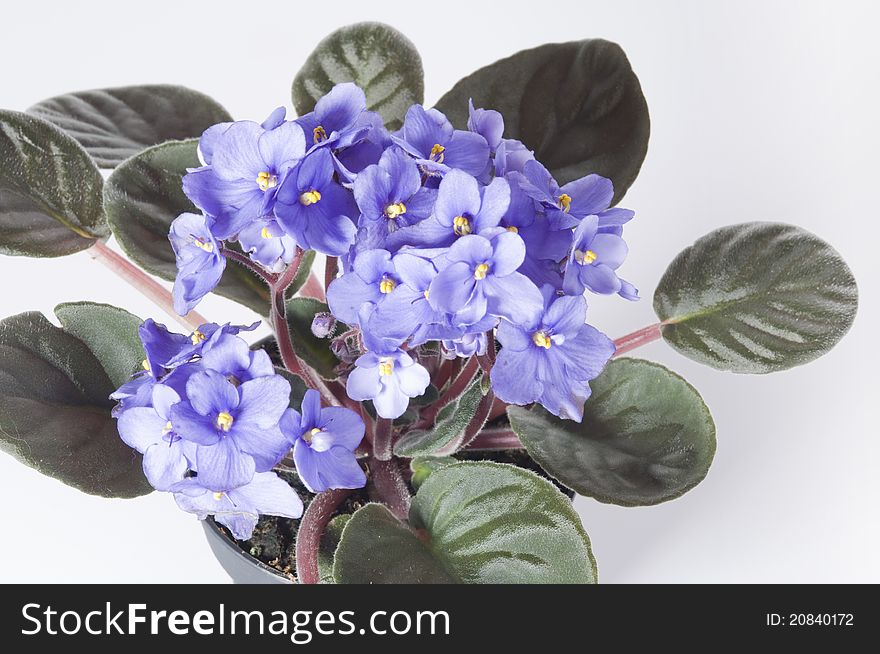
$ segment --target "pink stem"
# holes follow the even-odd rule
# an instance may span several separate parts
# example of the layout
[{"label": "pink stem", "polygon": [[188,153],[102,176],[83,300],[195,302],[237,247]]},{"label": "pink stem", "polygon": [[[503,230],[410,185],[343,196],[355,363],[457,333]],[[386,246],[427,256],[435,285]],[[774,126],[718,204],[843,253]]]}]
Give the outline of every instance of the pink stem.
[{"label": "pink stem", "polygon": [[161,308],[171,317],[192,332],[208,321],[196,311],[191,311],[184,316],[180,316],[174,309],[171,293],[149,275],[99,240],[88,251],[92,258],[99,261]]},{"label": "pink stem", "polygon": [[405,480],[402,475],[397,460],[382,461],[376,458],[369,458],[368,463],[373,485],[379,496],[395,516],[402,520],[407,520],[411,501],[411,496]]},{"label": "pink stem", "polygon": [[479,434],[467,445],[467,449],[474,450],[523,449],[523,445],[514,432],[508,429],[499,429],[495,430],[484,430]]},{"label": "pink stem", "polygon": [[300,584],[318,584],[320,580],[317,561],[321,537],[338,507],[354,492],[349,489],[336,489],[326,491],[316,495],[302,517],[297,534],[295,551],[297,579]]},{"label": "pink stem", "polygon": [[616,357],[637,348],[661,338],[662,334],[661,328],[664,323],[658,323],[643,328],[632,333],[619,338],[614,341],[616,351],[612,356]]},{"label": "pink stem", "polygon": [[266,271],[248,257],[240,253],[230,249],[225,246],[221,248],[221,253],[227,258],[237,263],[243,267],[249,270],[259,277],[265,282],[270,285],[277,280],[277,276]]},{"label": "pink stem", "polygon": [[322,302],[325,302],[325,296],[324,289],[319,279],[314,274],[310,274],[306,282],[302,287],[299,292],[301,296],[314,298]]},{"label": "pink stem", "polygon": [[393,455],[393,425],[392,420],[379,417],[376,422],[373,443],[373,451],[376,458],[383,461],[387,461],[391,459]]}]

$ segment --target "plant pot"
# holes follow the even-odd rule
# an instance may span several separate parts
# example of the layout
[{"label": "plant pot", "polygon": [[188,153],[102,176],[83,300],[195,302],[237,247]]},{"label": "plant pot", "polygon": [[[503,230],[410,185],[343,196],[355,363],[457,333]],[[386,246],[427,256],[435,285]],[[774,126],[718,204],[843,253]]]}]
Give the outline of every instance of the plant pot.
[{"label": "plant pot", "polygon": [[221,529],[213,519],[209,517],[202,522],[210,548],[221,565],[235,584],[293,584],[291,580],[280,572],[258,560],[240,547],[237,542]]},{"label": "plant pot", "polygon": [[[246,551],[220,526],[209,516],[203,523],[207,539],[212,551],[224,569],[236,584],[292,584],[290,577],[261,561]],[[547,477],[546,473],[523,451],[509,450],[477,450],[459,453],[457,457],[468,460],[488,460],[517,465]],[[575,496],[574,492],[554,482],[571,500]],[[305,489],[298,488],[302,493]]]}]

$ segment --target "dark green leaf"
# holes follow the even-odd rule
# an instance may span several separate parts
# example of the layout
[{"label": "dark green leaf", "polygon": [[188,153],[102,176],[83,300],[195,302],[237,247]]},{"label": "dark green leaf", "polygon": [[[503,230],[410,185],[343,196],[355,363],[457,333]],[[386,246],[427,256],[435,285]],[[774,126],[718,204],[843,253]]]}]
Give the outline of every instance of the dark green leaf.
[{"label": "dark green leaf", "polygon": [[[182,178],[187,168],[199,165],[196,140],[170,142],[147,149],[121,164],[107,180],[104,193],[105,208],[110,226],[120,245],[129,257],[149,272],[167,280],[173,280],[176,274],[175,257],[168,238],[170,224],[180,213],[197,211],[182,190]],[[232,261],[227,261],[227,266],[216,292],[265,315],[270,307],[268,287],[250,271]]]},{"label": "dark green leaf", "polygon": [[852,273],[839,254],[828,244],[811,233],[796,226],[779,223],[754,222],[724,227],[705,236],[679,254],[670,265],[660,282],[654,296],[654,309],[664,322],[662,333],[666,341],[684,355],[715,368],[741,373],[767,373],[786,369],[806,363],[828,352],[850,328],[857,310],[858,290]]},{"label": "dark green leaf", "polygon": [[186,87],[170,85],[145,85],[93,90],[63,95],[45,100],[29,108],[27,112],[54,124],[79,142],[102,168],[112,168],[147,147],[167,141],[198,137],[211,125],[232,120],[227,111],[210,97]]},{"label": "dark green leaf", "polygon": [[286,297],[291,297],[297,293],[305,284],[312,273],[312,269],[316,255],[315,250],[306,250],[303,254],[298,271],[296,275],[286,290]]},{"label": "dark green leaf", "polygon": [[394,446],[394,452],[397,456],[410,457],[439,453],[450,454],[458,449],[467,427],[476,414],[478,406],[482,397],[481,376],[477,376],[462,394],[443,407],[437,414],[433,428],[428,431],[412,431],[404,435]]},{"label": "dark green leaf", "polygon": [[317,101],[339,83],[354,82],[365,91],[368,109],[379,112],[389,130],[399,129],[409,106],[423,102],[424,85],[421,59],[414,45],[401,33],[388,25],[372,22],[365,22],[344,27],[333,32],[319,43],[295,77],[292,88],[294,106],[301,116],[312,111]]},{"label": "dark green leaf", "polygon": [[627,506],[652,505],[675,498],[697,485],[706,476],[715,452],[715,427],[708,409],[695,389],[679,376],[657,364],[640,359],[614,359],[591,385],[594,393],[584,406],[584,423],[559,419],[540,407],[529,410],[516,406],[507,407],[511,426],[530,454],[548,474],[579,493],[605,502]]},{"label": "dark green leaf", "polygon": [[452,457],[429,457],[416,457],[411,460],[410,464],[410,468],[412,472],[411,483],[414,488],[418,489],[425,480],[435,471],[458,462],[458,460]]},{"label": "dark green leaf", "polygon": [[132,374],[140,369],[145,355],[138,331],[143,321],[138,317],[122,309],[110,305],[87,302],[59,304],[55,309],[55,313],[65,331],[82,341],[99,361],[107,374],[115,389],[130,380]]},{"label": "dark green leaf", "polygon": [[589,540],[569,500],[549,482],[528,471],[513,466],[486,462],[461,462],[436,470],[421,485],[410,509],[411,530],[383,507],[373,504],[356,512],[346,527],[336,553],[334,576],[338,583],[595,583],[596,571]]},{"label": "dark green leaf", "polygon": [[[83,341],[52,325],[40,313],[24,313],[0,321],[0,448],[38,471],[87,493],[107,497],[133,497],[149,493],[152,489],[143,475],[140,455],[123,443],[117,433],[115,421],[110,414],[113,403],[107,398],[115,388],[100,362]],[[94,320],[104,319],[105,313],[94,312]]]},{"label": "dark green leaf", "polygon": [[40,257],[57,257],[84,250],[109,234],[102,212],[102,177],[97,167],[78,143],[49,123],[23,113],[0,110],[0,254]]},{"label": "dark green leaf", "polygon": [[464,128],[468,117],[468,100],[472,98],[475,106],[500,111],[505,120],[505,137],[519,139],[535,152],[537,159],[547,166],[561,185],[593,172],[609,178],[614,182],[614,202],[619,201],[636,178],[647,152],[650,124],[647,105],[638,80],[622,48],[617,44],[599,39],[544,45],[520,52],[476,71],[456,84],[436,105],[457,127]]},{"label": "dark green leaf", "polygon": [[308,388],[304,380],[299,376],[281,367],[275,366],[276,373],[287,379],[291,387],[289,406],[299,411],[301,407],[302,401],[306,391]]},{"label": "dark green leaf", "polygon": [[327,526],[321,538],[317,559],[320,583],[327,584],[332,584],[336,583],[333,577],[333,568],[335,552],[341,538],[342,531],[351,518],[351,514],[342,514],[334,517]]},{"label": "dark green leaf", "polygon": [[[318,338],[311,332],[311,325],[316,313],[329,311],[327,305],[313,298],[295,297],[286,302],[286,314],[294,349],[301,359],[326,379],[334,379],[338,376],[334,370],[339,361],[331,351],[327,340]],[[337,330],[347,330],[345,326],[340,325]]]}]

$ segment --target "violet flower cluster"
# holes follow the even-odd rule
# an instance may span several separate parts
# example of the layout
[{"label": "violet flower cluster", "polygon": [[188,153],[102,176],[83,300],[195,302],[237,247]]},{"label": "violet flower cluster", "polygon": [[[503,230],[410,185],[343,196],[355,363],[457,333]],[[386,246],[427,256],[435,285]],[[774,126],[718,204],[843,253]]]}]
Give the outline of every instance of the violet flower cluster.
[{"label": "violet flower cluster", "polygon": [[471,107],[467,130],[457,130],[441,112],[413,104],[400,131],[388,133],[378,115],[367,110],[363,91],[351,83],[337,85],[305,116],[288,122],[281,107],[262,124],[246,121],[216,125],[202,135],[199,151],[204,165],[187,173],[183,189],[203,214],[184,214],[172,225],[171,236],[180,269],[173,294],[179,312],[190,310],[217,282],[226,263],[218,244],[236,242],[258,266],[277,273],[293,260],[297,247],[340,258],[342,274],[329,285],[327,299],[332,315],[360,332],[363,349],[347,376],[347,394],[356,401],[372,400],[379,417],[396,418],[406,410],[409,400],[424,393],[429,383],[428,371],[419,363],[418,345],[437,340],[448,357],[484,356],[494,330],[502,347],[491,370],[491,387],[501,401],[517,404],[539,403],[558,416],[580,421],[590,383],[614,352],[613,341],[587,324],[585,292],[638,299],[637,290],[617,273],[628,252],[621,233],[634,212],[612,206],[612,182],[594,173],[560,186],[522,142],[503,138],[504,122],[499,112]]},{"label": "violet flower cluster", "polygon": [[345,408],[320,409],[316,392],[308,391],[302,405],[302,414],[290,408],[290,383],[276,371],[265,350],[252,350],[238,334],[257,327],[207,324],[188,335],[173,333],[149,319],[139,329],[146,356],[142,370],[111,396],[119,402],[114,411],[122,440],[143,454],[143,470],[149,482],[158,490],[172,493],[179,507],[203,519],[211,514],[238,539],[249,539],[260,514],[299,518],[304,506],[292,487],[272,470],[292,451],[299,478],[313,493],[332,488],[360,488],[367,481],[354,453],[364,434],[364,425],[359,415]]}]

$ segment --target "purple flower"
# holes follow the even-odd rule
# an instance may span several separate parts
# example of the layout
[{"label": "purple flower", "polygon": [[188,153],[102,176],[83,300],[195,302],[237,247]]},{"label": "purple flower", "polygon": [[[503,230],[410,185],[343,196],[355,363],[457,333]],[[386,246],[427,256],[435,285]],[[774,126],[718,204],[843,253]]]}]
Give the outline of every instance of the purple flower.
[{"label": "purple flower", "polygon": [[588,175],[560,187],[547,169],[535,159],[524,163],[522,174],[513,173],[525,192],[546,207],[554,229],[559,229],[576,226],[579,221],[589,215],[599,214],[608,208],[613,198],[613,186],[611,180],[595,174]]},{"label": "purple flower", "polygon": [[435,309],[455,314],[454,324],[462,326],[476,323],[488,315],[503,317],[516,323],[526,323],[540,313],[542,302],[541,294],[537,287],[523,275],[517,272],[525,257],[525,244],[519,236],[511,232],[504,231],[490,240],[482,236],[472,235],[462,237],[449,250],[445,258],[450,262],[433,280],[429,289],[428,300]]},{"label": "purple flower", "polygon": [[473,176],[453,169],[441,181],[437,194],[433,216],[412,226],[402,229],[389,236],[387,242],[390,249],[396,249],[404,245],[426,248],[450,246],[459,238],[471,234],[478,234],[497,226],[509,208],[511,195],[509,183],[504,178],[496,178],[487,186],[481,186]]},{"label": "purple flower", "polygon": [[446,312],[436,310],[428,301],[428,292],[431,283],[438,273],[434,265],[430,261],[407,252],[402,252],[394,256],[393,263],[396,278],[400,283],[396,285],[377,308],[365,328],[378,337],[388,338],[401,342],[410,338],[410,346],[416,346],[431,340],[457,337],[460,331],[450,327]]},{"label": "purple flower", "polygon": [[504,121],[502,115],[498,112],[494,110],[488,110],[480,108],[475,108],[472,99],[469,99],[469,117],[467,125],[469,131],[480,135],[485,139],[489,147],[491,154],[495,152],[501,144],[504,130]]},{"label": "purple flower", "polygon": [[310,150],[327,147],[333,149],[347,147],[363,139],[372,128],[372,118],[366,110],[366,99],[363,90],[353,83],[336,84],[325,96],[318,100],[313,111],[295,120],[305,133]]},{"label": "purple flower", "polygon": [[304,249],[313,249],[328,256],[339,256],[347,253],[354,241],[356,229],[353,219],[359,214],[350,192],[334,180],[334,169],[332,156],[327,149],[319,149],[310,154],[286,179],[278,192],[275,212],[280,226]]},{"label": "purple flower", "polygon": [[164,326],[149,318],[137,329],[146,355],[142,365],[143,369],[134,374],[131,379],[111,394],[110,398],[121,403],[111,412],[117,417],[130,407],[151,405],[154,385],[166,375],[167,369],[173,366],[173,360],[186,348],[190,345],[190,340],[184,335],[171,332]]},{"label": "purple flower", "polygon": [[466,334],[458,339],[442,341],[443,351],[444,358],[453,359],[457,357],[468,358],[475,355],[481,356],[486,354],[488,346],[488,340],[486,332]]},{"label": "purple flower", "polygon": [[392,144],[389,133],[384,126],[381,116],[374,112],[367,111],[360,117],[359,124],[370,127],[363,138],[349,147],[334,151],[335,163],[341,179],[348,183],[353,182],[359,173],[369,166],[378,163],[382,155]]},{"label": "purple flower", "polygon": [[296,254],[296,243],[293,238],[288,235],[273,217],[266,216],[253,222],[241,230],[238,236],[238,241],[242,248],[250,257],[254,261],[270,272],[279,273],[292,262]]},{"label": "purple flower", "polygon": [[299,125],[290,121],[277,124],[278,113],[273,113],[265,124],[275,127],[268,129],[252,121],[235,122],[220,133],[210,131],[201,149],[202,155],[210,164],[189,172],[183,179],[184,191],[197,207],[215,218],[211,228],[215,237],[222,240],[234,237],[251,222],[272,212],[278,190],[288,172],[303,158],[305,151],[305,138]]},{"label": "purple flower", "polygon": [[181,315],[185,315],[196,306],[203,297],[214,289],[219,282],[225,268],[226,260],[220,251],[220,247],[213,235],[206,215],[183,213],[171,223],[169,239],[176,256],[177,274],[172,292],[175,311]]},{"label": "purple flower", "polygon": [[390,253],[385,250],[378,249],[362,252],[356,257],[351,270],[333,281],[327,289],[328,306],[335,317],[350,325],[358,324],[361,307],[366,304],[377,305],[384,301],[394,290],[400,282],[395,270]]},{"label": "purple flower", "polygon": [[505,176],[511,172],[522,173],[525,165],[529,161],[534,160],[534,152],[528,149],[524,144],[517,140],[513,139],[502,139],[496,149],[494,159],[495,175],[499,177]]},{"label": "purple flower", "polygon": [[400,228],[415,224],[425,219],[430,215],[433,208],[436,191],[422,187],[420,174],[414,161],[398,148],[394,147],[385,151],[377,165],[369,166],[360,173],[354,183],[354,196],[360,210],[358,242],[362,249],[370,249],[384,247],[387,236]]},{"label": "purple flower", "polygon": [[289,444],[277,425],[288,406],[290,390],[289,384],[283,377],[275,375],[253,379],[238,385],[221,373],[209,369],[192,375],[186,384],[186,399],[174,405],[170,412],[171,421],[176,435],[197,445],[194,462],[200,485],[215,491],[223,491],[246,484],[252,479],[255,471],[260,472],[271,470],[289,448]]},{"label": "purple flower", "polygon": [[381,417],[391,419],[397,418],[405,412],[410,398],[417,397],[423,394],[430,383],[430,375],[424,367],[414,361],[408,353],[399,348],[380,352],[366,352],[355,361],[356,368],[349,375],[346,388],[349,397],[357,401],[373,400],[377,414]]},{"label": "purple flower", "polygon": [[190,467],[190,457],[194,457],[195,449],[193,444],[183,440],[175,432],[170,421],[171,407],[181,399],[173,389],[161,384],[156,384],[152,387],[151,406],[140,406],[128,409],[119,416],[117,427],[121,438],[127,444],[143,454],[143,470],[150,484],[159,491],[167,491],[184,479],[185,474]]},{"label": "purple flower", "polygon": [[491,372],[492,387],[498,398],[507,403],[523,405],[537,401],[556,416],[581,422],[584,403],[590,394],[589,381],[599,375],[615,350],[613,342],[606,336],[586,323],[586,300],[582,297],[565,296],[557,298],[554,289],[545,285],[543,292],[545,303],[543,314],[530,322],[518,324],[502,322],[497,331],[497,337],[502,346]]},{"label": "purple flower", "polygon": [[281,429],[293,443],[294,459],[299,477],[307,488],[314,493],[336,488],[362,488],[366,482],[366,477],[355,456],[355,451],[363,438],[365,429],[361,417],[349,409],[338,407],[321,408],[320,394],[310,388],[303,398],[301,414],[290,408],[281,420]]},{"label": "purple flower", "polygon": [[615,271],[625,260],[628,250],[627,245],[621,237],[615,234],[598,232],[598,216],[592,215],[585,218],[574,232],[572,249],[566,265],[563,288],[567,295],[582,295],[586,289],[599,294],[614,294],[621,290],[622,284]]},{"label": "purple flower", "polygon": [[484,172],[489,158],[489,146],[481,135],[466,131],[456,130],[444,115],[435,109],[426,110],[420,105],[413,105],[407,112],[402,129],[391,135],[392,140],[415,158],[425,172],[432,175],[443,174],[452,169],[459,169],[473,176],[478,176]]},{"label": "purple flower", "polygon": [[212,514],[216,521],[230,529],[233,536],[239,540],[248,540],[251,536],[260,515],[272,515],[296,519],[300,518],[303,512],[303,504],[291,486],[272,472],[255,473],[250,482],[243,486],[223,491],[216,491],[200,484],[200,478],[191,478],[178,485],[174,497],[179,507],[203,520]]}]

